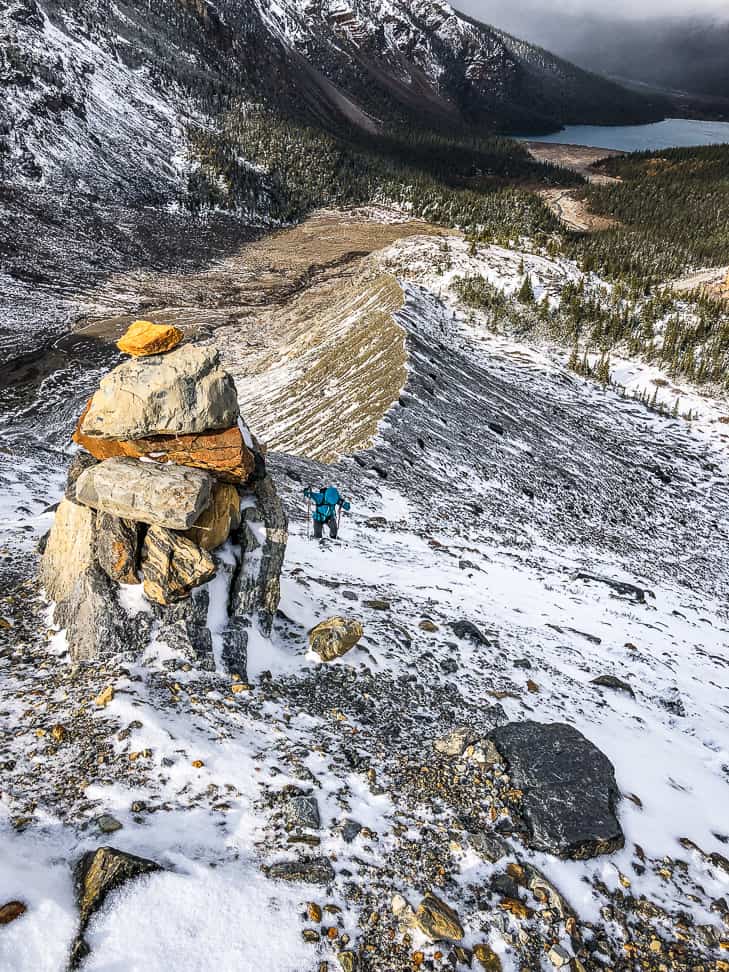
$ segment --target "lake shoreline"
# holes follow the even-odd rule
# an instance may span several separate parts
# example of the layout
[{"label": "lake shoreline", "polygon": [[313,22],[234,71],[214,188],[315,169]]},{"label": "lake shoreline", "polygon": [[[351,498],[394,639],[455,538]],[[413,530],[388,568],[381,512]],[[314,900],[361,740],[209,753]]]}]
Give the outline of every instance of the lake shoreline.
[{"label": "lake shoreline", "polygon": [[676,147],[684,148],[716,144],[729,144],[729,122],[705,121],[699,119],[667,118],[660,122],[646,124],[617,126],[583,125],[566,126],[557,132],[549,134],[536,133],[510,136],[516,140],[527,144],[552,145],[597,149],[618,154],[639,151],[654,151]]}]

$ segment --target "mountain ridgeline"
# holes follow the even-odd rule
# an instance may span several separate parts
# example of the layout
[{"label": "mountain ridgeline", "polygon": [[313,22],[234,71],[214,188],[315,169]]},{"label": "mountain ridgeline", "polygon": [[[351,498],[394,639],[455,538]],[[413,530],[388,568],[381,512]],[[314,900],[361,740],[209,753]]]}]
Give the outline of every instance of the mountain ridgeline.
[{"label": "mountain ridgeline", "polygon": [[[107,0],[11,0],[0,14],[3,99],[0,156],[6,175],[46,181],[55,174],[67,180],[74,174],[97,186],[107,180],[138,184],[136,160],[114,151],[114,173],[99,164],[120,132],[104,130],[98,115],[115,111],[102,91],[102,81],[122,99],[124,128],[137,133],[137,155],[150,145],[152,156],[161,149],[154,129],[163,128],[167,137],[191,115],[212,121],[222,112],[253,105],[333,133],[392,133],[401,130],[486,134],[502,131],[553,131],[564,123],[620,123],[648,121],[660,117],[665,106],[584,71],[543,51],[459,14],[439,0],[408,3],[398,0],[346,3],[323,0],[218,0],[132,0],[117,4]],[[159,190],[167,172],[157,172],[153,187]],[[68,152],[69,140],[81,150]]]}]

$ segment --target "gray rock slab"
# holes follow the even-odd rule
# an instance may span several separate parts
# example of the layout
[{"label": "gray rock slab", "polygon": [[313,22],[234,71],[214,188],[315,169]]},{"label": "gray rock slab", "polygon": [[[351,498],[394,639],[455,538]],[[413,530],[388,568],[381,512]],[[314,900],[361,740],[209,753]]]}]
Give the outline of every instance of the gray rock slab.
[{"label": "gray rock slab", "polygon": [[185,530],[192,526],[211,500],[212,478],[202,470],[168,464],[160,465],[125,457],[109,459],[84,471],[76,482],[76,494],[78,501],[89,507],[126,519],[177,530]]},{"label": "gray rock slab", "polygon": [[169,353],[132,359],[121,364],[102,379],[82,423],[82,433],[107,438],[133,439],[158,434],[201,433],[208,430],[226,428],[235,425],[240,413],[234,380],[220,365],[216,349],[185,345]]}]

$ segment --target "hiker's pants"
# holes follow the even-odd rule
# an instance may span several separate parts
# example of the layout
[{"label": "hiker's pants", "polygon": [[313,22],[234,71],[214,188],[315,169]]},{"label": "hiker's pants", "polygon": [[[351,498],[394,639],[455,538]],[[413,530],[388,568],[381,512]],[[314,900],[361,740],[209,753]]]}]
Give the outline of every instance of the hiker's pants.
[{"label": "hiker's pants", "polygon": [[338,531],[337,521],[335,516],[331,516],[325,521],[314,520],[314,535],[315,539],[321,539],[323,534],[323,526],[328,525],[330,536],[333,539],[337,539]]}]

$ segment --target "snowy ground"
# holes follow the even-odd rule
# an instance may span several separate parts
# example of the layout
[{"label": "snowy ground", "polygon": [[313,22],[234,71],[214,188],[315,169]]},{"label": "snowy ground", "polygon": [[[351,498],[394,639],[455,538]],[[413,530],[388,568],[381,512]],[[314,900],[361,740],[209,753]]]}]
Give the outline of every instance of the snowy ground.
[{"label": "snowy ground", "polygon": [[[709,427],[667,419],[566,372],[561,356],[490,333],[449,304],[447,278],[427,276],[432,255],[423,250],[423,274],[400,275],[406,300],[397,318],[407,334],[408,383],[371,448],[328,468],[301,457],[273,455],[270,465],[291,514],[291,536],[273,641],[252,644],[247,685],[173,664],[157,644],[141,659],[116,661],[72,680],[57,633],[46,644],[40,604],[32,584],[9,589],[0,610],[10,625],[0,659],[3,771],[0,800],[0,900],[23,899],[29,911],[0,933],[0,970],[61,972],[76,926],[69,861],[103,842],[158,860],[167,870],[128,887],[109,902],[88,931],[92,952],[83,969],[111,972],[302,970],[337,967],[337,953],[361,950],[362,969],[398,972],[418,967],[451,970],[450,948],[399,931],[388,902],[396,891],[413,903],[430,887],[458,911],[469,947],[489,941],[508,971],[551,969],[545,949],[559,939],[570,953],[575,946],[562,922],[506,915],[491,882],[506,863],[488,864],[475,851],[465,820],[484,819],[500,805],[469,760],[449,762],[432,750],[435,739],[462,723],[486,732],[497,722],[524,719],[573,723],[612,759],[623,795],[618,813],[626,836],[625,850],[590,862],[562,862],[511,842],[512,858],[534,864],[559,889],[575,911],[587,950],[584,969],[721,968],[719,942],[727,940],[729,751],[727,573],[727,457]],[[354,500],[339,544],[307,540],[302,487],[327,478]],[[314,622],[337,613],[359,618],[366,628],[362,643],[339,662],[324,666],[307,652],[306,631]],[[328,859],[336,875],[327,887],[268,879],[262,867],[308,856]],[[283,815],[291,792],[311,792],[319,801],[320,828],[287,829]],[[626,581],[646,589],[645,603],[619,596],[609,584],[578,578],[580,572]],[[31,496],[25,520],[15,505],[11,527],[35,535],[45,522]],[[518,279],[519,254],[492,253],[483,269]],[[460,618],[475,622],[491,643],[478,647],[456,636],[449,625]],[[598,675],[618,676],[635,694],[590,684]],[[525,255],[538,287],[548,287],[547,265]],[[108,837],[98,831],[102,813],[124,825]],[[104,709],[92,702],[107,684],[116,694]],[[320,921],[307,917],[308,901],[325,908]],[[50,734],[54,724],[68,727],[60,744]],[[57,478],[47,480],[48,502],[58,494]],[[47,467],[57,471],[61,456],[48,454]],[[363,828],[344,836],[347,820]]]}]

